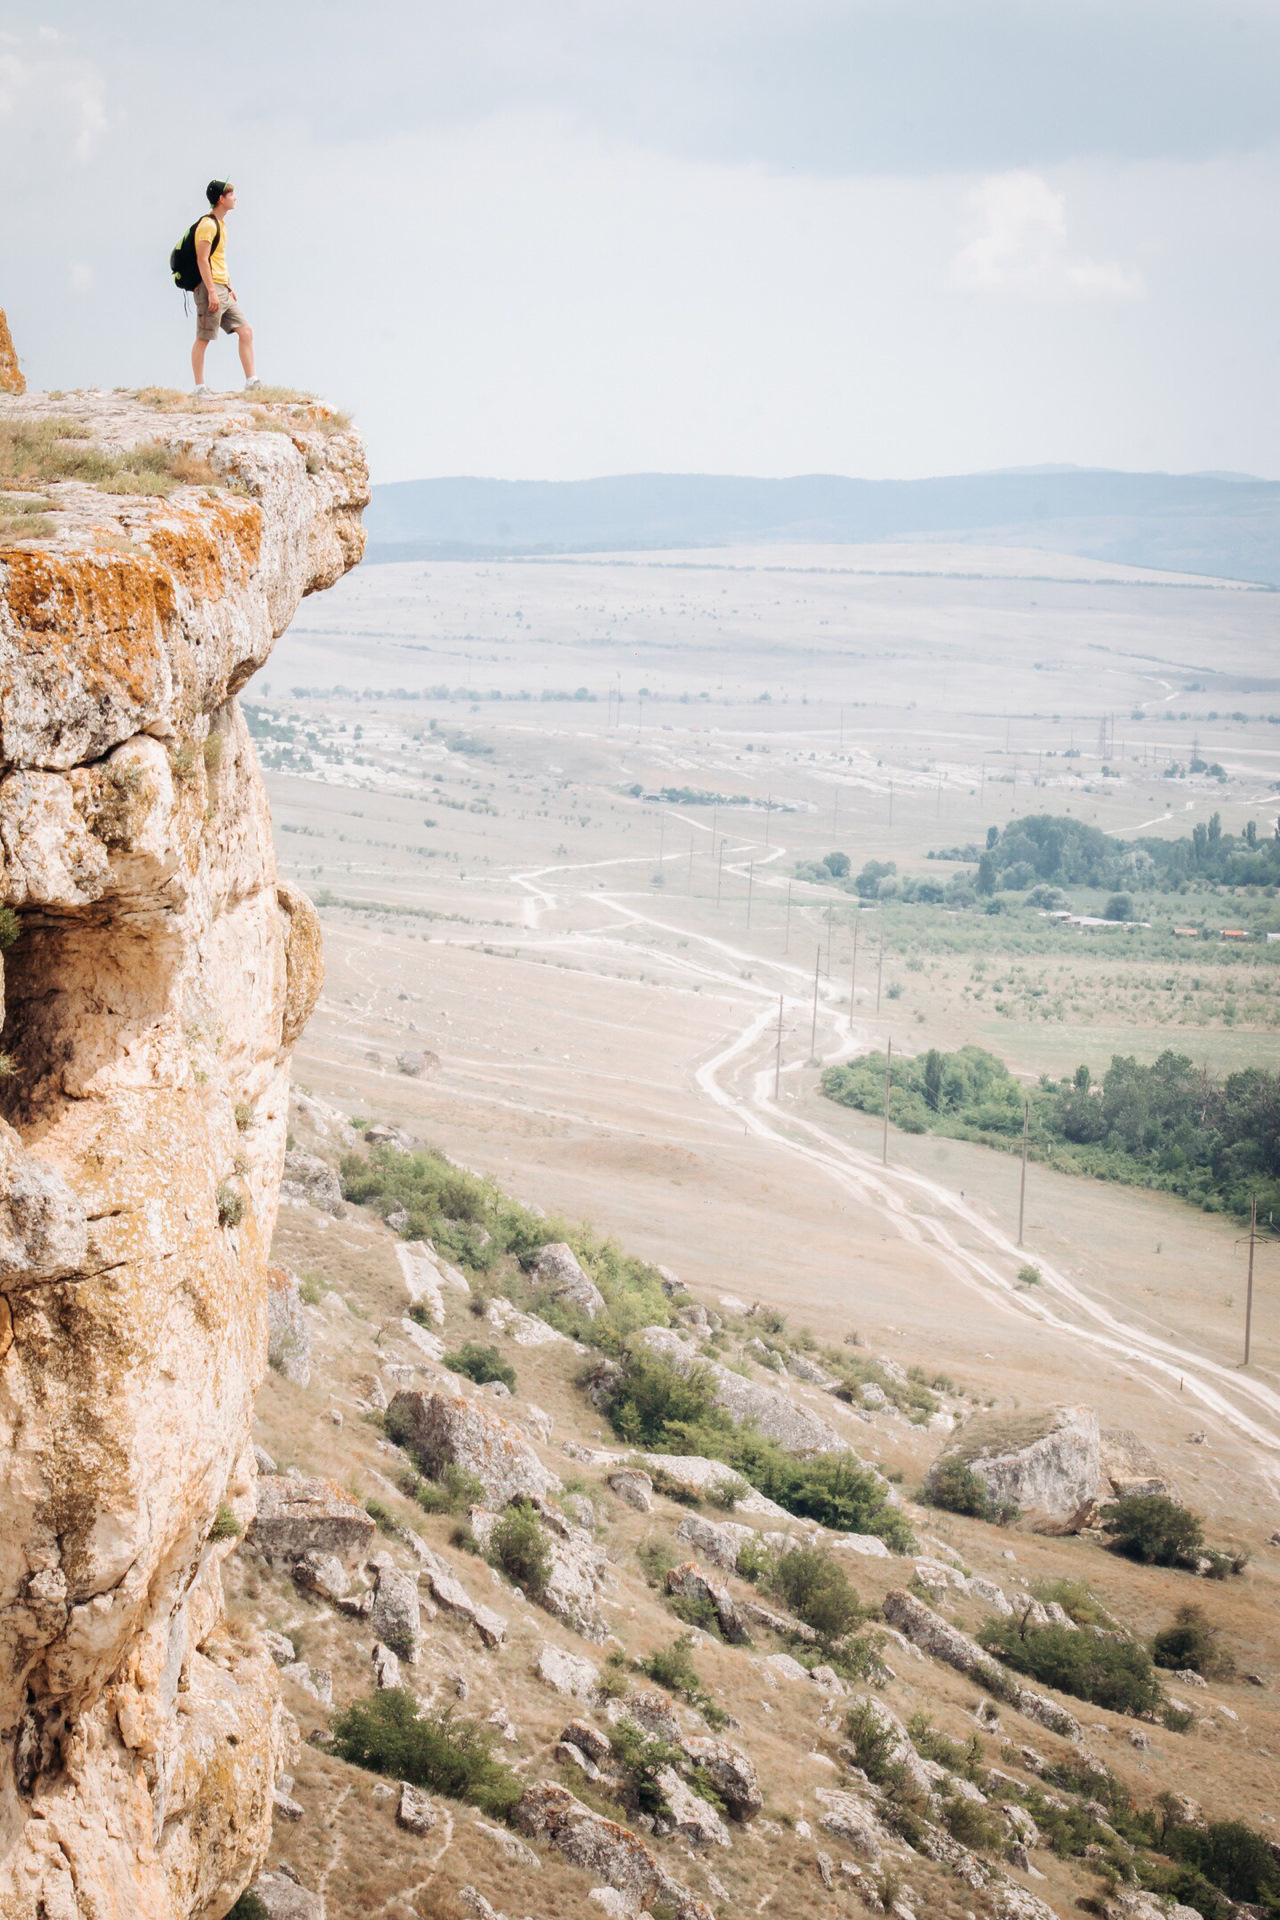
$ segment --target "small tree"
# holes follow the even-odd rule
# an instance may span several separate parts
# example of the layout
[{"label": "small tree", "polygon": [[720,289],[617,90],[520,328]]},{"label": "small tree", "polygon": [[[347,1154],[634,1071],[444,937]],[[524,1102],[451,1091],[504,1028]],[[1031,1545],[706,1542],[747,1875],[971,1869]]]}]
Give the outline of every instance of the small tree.
[{"label": "small tree", "polygon": [[1134,916],[1134,904],[1131,896],[1121,893],[1111,895],[1104,908],[1104,917],[1110,921],[1123,922],[1132,920]]},{"label": "small tree", "polygon": [[772,1569],[771,1587],[799,1617],[825,1640],[836,1640],[854,1629],[861,1623],[862,1611],[858,1596],[845,1572],[831,1553],[815,1547],[799,1546],[782,1553]]},{"label": "small tree", "polygon": [[850,873],[851,865],[849,856],[845,852],[835,851],[824,856],[823,863],[834,878],[844,878]]},{"label": "small tree", "polygon": [[518,1502],[508,1507],[495,1526],[491,1538],[491,1553],[494,1563],[512,1583],[535,1599],[545,1592],[551,1573],[551,1554],[545,1530],[534,1509]]},{"label": "small tree", "polygon": [[1152,1643],[1153,1659],[1158,1667],[1173,1670],[1189,1670],[1208,1677],[1228,1678],[1234,1670],[1234,1661],[1221,1644],[1217,1632],[1200,1606],[1188,1604],[1179,1608],[1172,1624],[1157,1634]]}]

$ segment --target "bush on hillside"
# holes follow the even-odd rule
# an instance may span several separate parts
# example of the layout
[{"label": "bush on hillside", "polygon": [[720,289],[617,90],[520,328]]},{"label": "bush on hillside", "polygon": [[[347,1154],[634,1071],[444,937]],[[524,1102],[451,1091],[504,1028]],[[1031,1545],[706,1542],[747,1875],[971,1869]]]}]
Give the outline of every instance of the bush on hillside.
[{"label": "bush on hillside", "polygon": [[1153,1660],[1158,1667],[1175,1671],[1190,1670],[1209,1678],[1229,1678],[1234,1671],[1234,1662],[1202,1608],[1193,1603],[1179,1608],[1172,1624],[1155,1635],[1152,1645]]},{"label": "bush on hillside", "polygon": [[526,1504],[516,1501],[501,1515],[490,1536],[490,1555],[494,1565],[515,1585],[536,1600],[545,1593],[552,1570],[551,1553],[546,1531],[536,1512]]},{"label": "bush on hillside", "polygon": [[1192,1567],[1205,1550],[1200,1519],[1188,1509],[1165,1495],[1144,1494],[1127,1496],[1105,1509],[1102,1518],[1103,1530],[1114,1539],[1116,1552],[1140,1562],[1170,1567]]},{"label": "bush on hillside", "polygon": [[1148,1652],[1136,1642],[1100,1637],[1086,1630],[1061,1626],[1022,1627],[1016,1619],[987,1621],[977,1635],[981,1644],[1009,1667],[1059,1691],[1119,1713],[1140,1716],[1154,1713],[1164,1698]]},{"label": "bush on hillside", "polygon": [[516,1372],[503,1358],[496,1346],[466,1340],[458,1350],[444,1352],[441,1363],[447,1368],[479,1385],[499,1382],[514,1392],[516,1384]]},{"label": "bush on hillside", "polygon": [[356,1701],[336,1715],[333,1724],[334,1751],[346,1762],[472,1803],[491,1816],[505,1817],[521,1796],[522,1782],[509,1768],[492,1756],[497,1730],[457,1715],[453,1708],[422,1710],[412,1695],[404,1689],[387,1689]]},{"label": "bush on hillside", "polygon": [[782,1551],[770,1569],[769,1588],[802,1621],[814,1629],[825,1642],[839,1639],[859,1626],[864,1615],[858,1596],[845,1571],[830,1552],[817,1547],[799,1546]]},{"label": "bush on hillside", "polygon": [[986,1483],[970,1465],[957,1457],[940,1460],[931,1471],[921,1493],[922,1499],[934,1507],[965,1516],[988,1520],[994,1518],[994,1508]]}]

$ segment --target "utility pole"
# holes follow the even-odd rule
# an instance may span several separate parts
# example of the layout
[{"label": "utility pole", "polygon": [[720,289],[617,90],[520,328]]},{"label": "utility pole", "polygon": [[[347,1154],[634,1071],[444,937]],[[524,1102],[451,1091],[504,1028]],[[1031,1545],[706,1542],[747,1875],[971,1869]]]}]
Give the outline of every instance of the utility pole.
[{"label": "utility pole", "polygon": [[829,905],[827,909],[827,949],[826,974],[829,980],[831,973],[831,958],[834,911],[833,907]]},{"label": "utility pole", "polygon": [[1256,1232],[1257,1209],[1256,1194],[1251,1199],[1251,1214],[1249,1240],[1246,1316],[1244,1355],[1243,1365],[1248,1366],[1250,1362],[1254,1280],[1254,1263]]},{"label": "utility pole", "polygon": [[1022,1134],[1020,1193],[1017,1245],[1022,1248],[1024,1235],[1026,1185],[1029,1137],[1029,1100],[1024,1100],[1024,1122]]},{"label": "utility pole", "polygon": [[746,928],[750,931],[752,902],[754,867],[754,860],[749,864],[748,887],[746,914]]},{"label": "utility pole", "polygon": [[693,893],[694,838],[691,834],[689,857],[688,882],[688,890],[691,897]]},{"label": "utility pole", "polygon": [[780,1076],[783,1030],[783,997],[780,993],[779,999],[778,1022],[775,1056],[775,1074],[774,1095],[775,1103],[779,1100],[780,1088]]},{"label": "utility pole", "polygon": [[838,814],[839,790],[837,786],[835,790],[833,805],[833,835],[838,834]]},{"label": "utility pole", "polygon": [[725,842],[723,838],[720,843],[717,874],[716,909],[719,909],[721,902],[721,893]]},{"label": "utility pole", "polygon": [[886,1058],[883,1121],[882,1164],[887,1167],[887,1155],[892,1053],[892,1038],[888,1043]]},{"label": "utility pole", "polygon": [[811,1050],[810,1057],[811,1061],[816,1059],[816,1029],[818,1005],[819,975],[821,960],[821,942],[816,951],[813,993],[813,1005],[811,1035]]},{"label": "utility pole", "polygon": [[881,998],[884,950],[884,937],[882,929],[880,938],[878,962],[876,1003],[876,1013],[878,1017],[881,1010]]},{"label": "utility pole", "polygon": [[789,952],[789,932],[791,912],[792,890],[792,882],[788,880],[787,887],[784,953]]},{"label": "utility pole", "polygon": [[856,978],[858,939],[860,928],[860,916],[854,920],[854,935],[853,952],[851,968],[851,988],[850,1031],[852,1035],[856,1002]]}]

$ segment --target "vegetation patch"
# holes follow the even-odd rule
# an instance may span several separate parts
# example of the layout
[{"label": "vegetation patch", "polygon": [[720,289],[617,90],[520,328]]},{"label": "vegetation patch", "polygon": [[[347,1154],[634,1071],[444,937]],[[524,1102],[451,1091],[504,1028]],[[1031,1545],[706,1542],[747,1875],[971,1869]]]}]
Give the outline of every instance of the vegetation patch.
[{"label": "vegetation patch", "polygon": [[475,1805],[488,1814],[505,1819],[524,1790],[518,1775],[492,1755],[498,1730],[458,1715],[452,1707],[423,1710],[406,1689],[386,1689],[353,1703],[333,1719],[333,1749],[344,1761]]},{"label": "vegetation patch", "polygon": [[64,415],[19,418],[0,426],[0,488],[38,487],[43,483],[70,480],[83,481],[106,493],[166,496],[181,484],[212,484],[217,477],[207,462],[187,451],[156,440],[112,453],[94,444],[88,427]]},{"label": "vegetation patch", "polygon": [[1059,1691],[1122,1714],[1149,1717],[1164,1704],[1163,1692],[1146,1649],[1133,1641],[1098,1635],[1088,1630],[1058,1625],[1035,1627],[1012,1619],[986,1621],[977,1635],[981,1644],[1009,1667]]},{"label": "vegetation patch", "polygon": [[546,1530],[535,1511],[522,1501],[515,1501],[505,1510],[494,1527],[490,1540],[490,1556],[494,1565],[515,1585],[534,1600],[544,1596],[551,1575],[552,1561]]},{"label": "vegetation patch", "polygon": [[496,1346],[466,1340],[460,1349],[443,1353],[441,1364],[478,1385],[499,1382],[513,1391],[516,1385],[516,1372],[503,1358]]}]

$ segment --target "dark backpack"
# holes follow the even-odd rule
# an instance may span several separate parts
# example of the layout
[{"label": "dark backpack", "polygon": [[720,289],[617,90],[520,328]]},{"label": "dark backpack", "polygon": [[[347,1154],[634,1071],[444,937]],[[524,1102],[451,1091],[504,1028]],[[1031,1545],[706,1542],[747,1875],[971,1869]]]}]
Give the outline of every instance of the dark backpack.
[{"label": "dark backpack", "polygon": [[211,254],[223,238],[221,224],[211,212],[201,215],[182,237],[172,250],[169,259],[169,266],[176,286],[185,292],[193,292],[202,282],[197,260],[195,236],[198,227],[203,219],[212,218],[217,229],[217,237],[210,250]]}]

